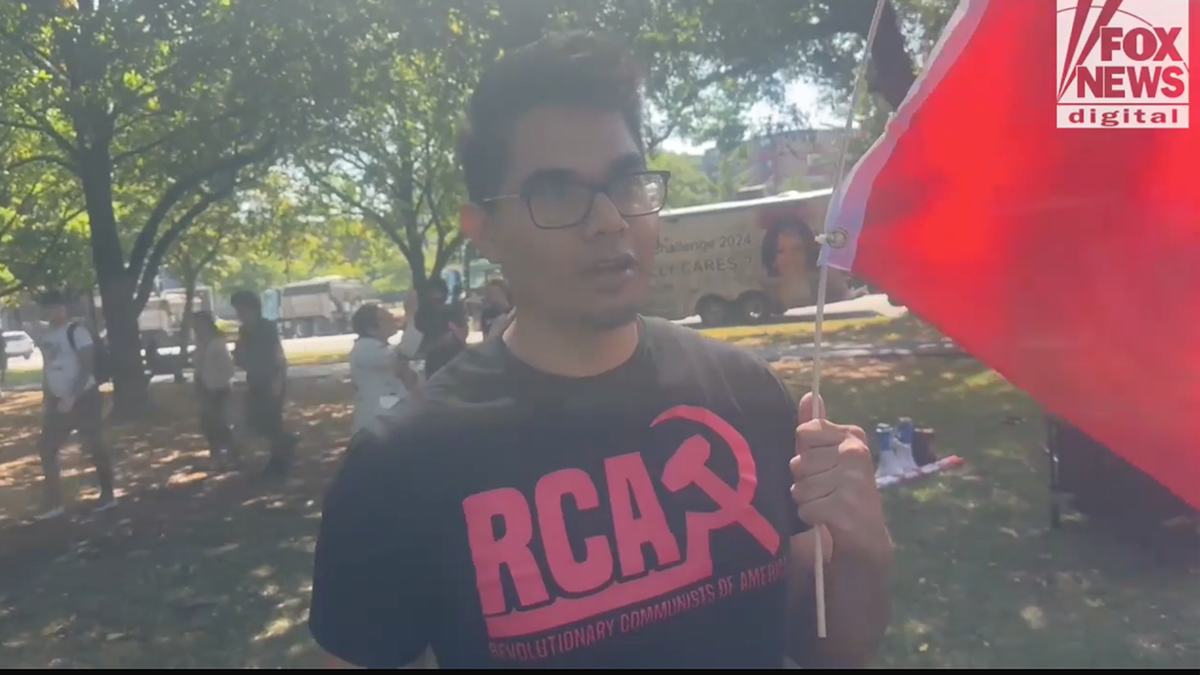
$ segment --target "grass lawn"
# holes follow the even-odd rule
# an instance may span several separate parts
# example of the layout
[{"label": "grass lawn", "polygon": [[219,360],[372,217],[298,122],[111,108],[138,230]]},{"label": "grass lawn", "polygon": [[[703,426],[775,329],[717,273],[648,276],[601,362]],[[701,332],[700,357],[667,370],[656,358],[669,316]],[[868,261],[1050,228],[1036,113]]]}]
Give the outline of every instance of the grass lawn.
[{"label": "grass lawn", "polygon": [[[311,558],[323,484],[332,474],[348,429],[348,384],[331,377],[297,387],[289,418],[305,432],[302,463],[286,485],[254,485],[237,476],[210,476],[197,466],[204,454],[181,386],[156,386],[160,425],[113,429],[120,479],[127,492],[119,508],[95,518],[81,511],[93,495],[90,466],[74,452],[64,452],[67,485],[82,504],[71,520],[31,523],[40,473],[34,450],[37,394],[10,395],[0,405],[0,534],[0,662],[6,667],[312,667],[316,655],[304,626]],[[826,394],[833,417],[868,424],[906,414],[938,430],[938,453],[965,456],[965,468],[914,485],[888,488],[885,499],[898,553],[895,619],[880,662],[889,667],[1183,667],[1200,661],[1198,577],[1155,566],[1148,557],[1079,522],[1053,533],[1047,531],[1046,459],[1040,454],[1040,412],[1028,399],[972,360],[925,359],[828,363]],[[808,385],[802,366],[780,371],[799,391]]]},{"label": "grass lawn", "polygon": [[[826,343],[835,342],[870,344],[905,342],[937,342],[945,339],[938,331],[908,314],[892,319],[881,317],[827,320],[823,325],[823,337]],[[780,344],[802,343],[812,340],[815,324],[807,321],[741,326],[707,329],[700,331],[711,338],[746,347],[757,347]]]},{"label": "grass lawn", "polygon": [[[943,338],[935,330],[907,315],[898,319],[872,318],[829,321],[824,325],[826,340],[833,342],[875,343],[905,341],[937,341]],[[754,347],[775,344],[804,342],[812,339],[814,325],[809,322],[785,322],[765,325],[705,329],[700,332],[712,338],[747,347]],[[290,354],[288,358],[290,364],[296,366],[324,365],[345,362],[349,354],[346,350],[310,351]],[[41,369],[9,369],[5,386],[13,387],[40,382]]]}]

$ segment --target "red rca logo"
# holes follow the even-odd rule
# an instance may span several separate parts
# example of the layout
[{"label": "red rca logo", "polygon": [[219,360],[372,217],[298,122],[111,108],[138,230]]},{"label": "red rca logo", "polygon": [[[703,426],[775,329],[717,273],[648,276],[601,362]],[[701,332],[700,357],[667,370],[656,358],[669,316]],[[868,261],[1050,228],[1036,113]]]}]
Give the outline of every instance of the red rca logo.
[{"label": "red rca logo", "polygon": [[[702,434],[692,435],[675,450],[657,481],[671,494],[692,487],[703,493],[717,506],[716,510],[685,513],[686,535],[682,546],[670,529],[651,476],[638,451],[606,459],[601,482],[606,500],[592,477],[581,469],[565,468],[543,476],[535,486],[532,505],[523,493],[513,488],[499,488],[468,496],[462,504],[478,590],[489,639],[508,639],[542,633],[641,603],[714,577],[710,533],[727,527],[740,526],[765,549],[764,559],[779,553],[782,535],[752,504],[758,483],[755,461],[746,439],[726,421],[707,409],[680,405],[661,414],[651,426],[677,420],[692,422],[715,434],[732,453],[737,467],[732,486],[709,466],[713,448]],[[564,510],[590,511],[607,502],[613,537],[597,532],[569,533]],[[516,592],[515,607],[505,598],[502,570],[506,568]],[[549,578],[545,578],[534,552],[541,549]],[[654,566],[644,557],[647,549],[654,551]],[[584,551],[578,560],[573,549]],[[552,592],[550,581],[562,592]]]},{"label": "red rca logo", "polygon": [[1189,29],[1189,1],[1184,0],[1058,0],[1057,25],[1058,88],[1057,93],[1058,127],[1186,128],[1188,123],[1189,85],[1188,49]]}]

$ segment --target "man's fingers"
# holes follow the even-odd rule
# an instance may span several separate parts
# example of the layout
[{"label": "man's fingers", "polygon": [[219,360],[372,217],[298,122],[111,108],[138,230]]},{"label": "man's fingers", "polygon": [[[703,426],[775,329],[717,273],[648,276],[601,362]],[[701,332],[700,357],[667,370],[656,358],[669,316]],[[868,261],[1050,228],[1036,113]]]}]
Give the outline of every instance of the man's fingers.
[{"label": "man's fingers", "polygon": [[838,466],[840,455],[838,445],[829,445],[831,446],[816,447],[794,457],[788,463],[794,478],[799,479],[805,476],[820,474],[830,471]]},{"label": "man's fingers", "polygon": [[825,418],[823,398],[818,400],[810,391],[804,395],[800,401],[798,409],[798,421],[802,424],[817,418],[816,412],[820,411],[823,413],[818,417]]},{"label": "man's fingers", "polygon": [[800,425],[796,431],[797,451],[802,452],[807,448],[829,445],[839,445],[848,434],[866,443],[866,436],[861,428],[850,425],[842,425],[824,420],[811,420]]}]

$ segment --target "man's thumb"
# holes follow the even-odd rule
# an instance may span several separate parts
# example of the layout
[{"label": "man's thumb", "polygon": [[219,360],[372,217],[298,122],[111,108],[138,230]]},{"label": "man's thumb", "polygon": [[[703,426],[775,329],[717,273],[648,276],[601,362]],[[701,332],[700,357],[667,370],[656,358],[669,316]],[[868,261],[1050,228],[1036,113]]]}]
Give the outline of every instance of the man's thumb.
[{"label": "man's thumb", "polygon": [[824,419],[824,406],[823,399],[814,397],[812,393],[810,392],[805,394],[800,401],[798,411],[798,421],[802,424],[812,420],[817,417],[817,413],[820,413],[820,417]]}]

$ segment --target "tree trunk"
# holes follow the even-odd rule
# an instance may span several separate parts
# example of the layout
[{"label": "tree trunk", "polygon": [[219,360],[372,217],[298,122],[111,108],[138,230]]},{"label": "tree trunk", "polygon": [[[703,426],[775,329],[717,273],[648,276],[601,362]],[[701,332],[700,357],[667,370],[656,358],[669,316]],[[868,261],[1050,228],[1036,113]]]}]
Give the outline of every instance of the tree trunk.
[{"label": "tree trunk", "polygon": [[425,265],[425,258],[424,251],[419,249],[412,249],[407,252],[402,251],[409,265],[412,278],[413,289],[420,291],[424,286],[427,280],[433,278],[426,272]]},{"label": "tree trunk", "polygon": [[138,310],[135,305],[136,281],[127,270],[119,238],[112,199],[112,162],[106,147],[87,149],[81,153],[79,170],[90,226],[90,240],[96,276],[100,290],[114,393],[112,415],[115,419],[129,419],[145,411],[148,405],[148,382],[146,378],[138,326]]}]

